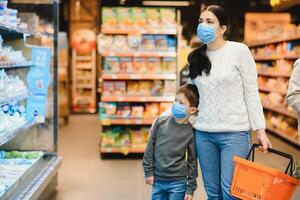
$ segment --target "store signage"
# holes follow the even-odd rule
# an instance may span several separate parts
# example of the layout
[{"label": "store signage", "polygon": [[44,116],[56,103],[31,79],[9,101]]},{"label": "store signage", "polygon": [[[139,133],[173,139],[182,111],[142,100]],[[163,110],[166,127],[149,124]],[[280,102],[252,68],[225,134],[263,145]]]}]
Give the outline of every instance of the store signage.
[{"label": "store signage", "polygon": [[51,52],[51,48],[37,47],[32,48],[32,61],[34,65],[30,70],[27,76],[29,92],[30,96],[27,101],[26,112],[26,116],[27,120],[34,121],[38,123],[42,123],[45,121],[46,109],[48,89],[50,82],[50,70]]}]

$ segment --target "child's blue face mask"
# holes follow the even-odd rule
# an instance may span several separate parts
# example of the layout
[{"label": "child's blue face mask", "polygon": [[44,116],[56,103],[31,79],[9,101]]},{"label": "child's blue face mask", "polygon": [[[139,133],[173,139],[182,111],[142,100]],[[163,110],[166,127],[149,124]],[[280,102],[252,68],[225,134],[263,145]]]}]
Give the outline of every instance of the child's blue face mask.
[{"label": "child's blue face mask", "polygon": [[198,38],[205,44],[208,44],[214,41],[216,33],[214,28],[211,26],[206,24],[200,23],[197,28],[197,34]]},{"label": "child's blue face mask", "polygon": [[172,104],[172,110],[171,108],[173,116],[178,119],[183,119],[187,117],[188,115],[188,110],[186,106],[177,102],[176,102]]}]

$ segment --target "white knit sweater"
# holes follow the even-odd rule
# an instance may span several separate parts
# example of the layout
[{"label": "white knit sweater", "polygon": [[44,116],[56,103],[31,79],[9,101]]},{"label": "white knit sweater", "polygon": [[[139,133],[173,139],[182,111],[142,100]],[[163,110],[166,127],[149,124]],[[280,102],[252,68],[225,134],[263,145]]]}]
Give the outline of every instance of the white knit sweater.
[{"label": "white knit sweater", "polygon": [[256,64],[247,46],[241,43],[226,41],[225,45],[222,48],[215,51],[206,51],[212,65],[211,71],[209,76],[199,76],[192,81],[198,88],[200,98],[199,111],[194,126],[197,130],[211,132],[220,132],[243,131],[265,129],[265,122],[262,105],[260,100],[258,88]]}]

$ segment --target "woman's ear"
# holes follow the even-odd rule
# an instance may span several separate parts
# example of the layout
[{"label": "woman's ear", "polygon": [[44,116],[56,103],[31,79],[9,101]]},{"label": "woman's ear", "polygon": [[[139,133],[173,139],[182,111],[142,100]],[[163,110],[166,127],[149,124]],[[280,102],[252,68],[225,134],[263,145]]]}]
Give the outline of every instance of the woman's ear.
[{"label": "woman's ear", "polygon": [[222,31],[223,36],[226,32],[228,28],[226,25],[223,25],[221,26],[222,30]]},{"label": "woman's ear", "polygon": [[198,112],[196,111],[198,111],[196,107],[190,107],[189,110],[189,114],[192,115],[196,113]]}]

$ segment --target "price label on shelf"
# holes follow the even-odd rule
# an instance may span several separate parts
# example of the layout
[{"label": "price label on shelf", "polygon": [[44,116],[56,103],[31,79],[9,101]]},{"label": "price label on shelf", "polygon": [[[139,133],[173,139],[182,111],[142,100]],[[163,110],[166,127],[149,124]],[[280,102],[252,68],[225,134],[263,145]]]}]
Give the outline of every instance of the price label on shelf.
[{"label": "price label on shelf", "polygon": [[139,120],[136,120],[136,124],[142,124],[142,120],[141,119],[137,119]]},{"label": "price label on shelf", "polygon": [[140,97],[140,101],[143,102],[145,102],[147,99],[144,97]]}]

